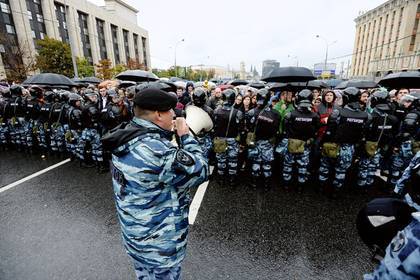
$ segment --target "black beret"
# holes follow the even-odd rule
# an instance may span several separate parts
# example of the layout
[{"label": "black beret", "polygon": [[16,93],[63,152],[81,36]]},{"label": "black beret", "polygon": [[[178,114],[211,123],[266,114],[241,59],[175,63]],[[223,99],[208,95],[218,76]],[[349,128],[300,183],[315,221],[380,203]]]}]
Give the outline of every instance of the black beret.
[{"label": "black beret", "polygon": [[158,111],[168,111],[176,107],[177,103],[177,98],[175,94],[158,89],[152,88],[147,88],[135,94],[135,96],[133,100],[134,104],[140,108],[147,110]]}]

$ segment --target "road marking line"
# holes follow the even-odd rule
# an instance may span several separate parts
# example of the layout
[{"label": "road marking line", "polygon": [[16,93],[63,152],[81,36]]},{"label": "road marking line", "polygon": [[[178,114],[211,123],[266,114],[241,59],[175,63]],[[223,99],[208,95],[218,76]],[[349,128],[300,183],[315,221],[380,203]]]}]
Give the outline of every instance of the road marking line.
[{"label": "road marking line", "polygon": [[[190,226],[191,225],[193,225],[195,221],[199,209],[202,201],[204,197],[209,181],[206,181],[199,186],[195,194],[192,202],[190,206],[189,217],[188,217]],[[212,165],[210,168],[210,174],[212,174],[214,168]]]},{"label": "road marking line", "polygon": [[71,161],[69,158],[58,163],[48,167],[44,169],[25,177],[15,182],[0,188],[0,193],[1,193],[10,189],[33,178],[38,176],[49,171],[58,167]]}]

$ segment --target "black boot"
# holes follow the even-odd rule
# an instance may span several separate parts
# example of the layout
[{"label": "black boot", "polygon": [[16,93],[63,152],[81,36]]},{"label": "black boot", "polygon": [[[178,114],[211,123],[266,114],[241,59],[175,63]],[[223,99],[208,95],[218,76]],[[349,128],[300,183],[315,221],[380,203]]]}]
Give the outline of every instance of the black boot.
[{"label": "black boot", "polygon": [[230,187],[234,187],[236,186],[237,178],[236,176],[232,175],[230,176],[229,177],[229,185]]},{"label": "black boot", "polygon": [[270,190],[271,184],[271,177],[264,177],[263,182],[264,189],[268,190],[269,188]]},{"label": "black boot", "polygon": [[302,183],[298,183],[297,186],[297,192],[301,194],[302,192],[303,194],[304,188],[304,184]]},{"label": "black boot", "polygon": [[251,179],[250,186],[254,189],[256,189],[258,185],[258,177],[254,176],[252,176]]}]

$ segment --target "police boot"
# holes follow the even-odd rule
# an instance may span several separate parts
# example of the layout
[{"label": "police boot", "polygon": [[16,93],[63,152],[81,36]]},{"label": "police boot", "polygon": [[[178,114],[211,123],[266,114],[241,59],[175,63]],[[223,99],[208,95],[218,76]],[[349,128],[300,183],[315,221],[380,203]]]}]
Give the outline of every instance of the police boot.
[{"label": "police boot", "polygon": [[342,196],[343,190],[342,186],[341,188],[337,188],[336,187],[332,188],[332,189],[331,193],[329,197],[330,198],[334,200],[340,199]]},{"label": "police boot", "polygon": [[98,166],[97,172],[100,174],[107,173],[109,170],[108,162],[104,161],[100,162],[97,162],[97,166]]}]

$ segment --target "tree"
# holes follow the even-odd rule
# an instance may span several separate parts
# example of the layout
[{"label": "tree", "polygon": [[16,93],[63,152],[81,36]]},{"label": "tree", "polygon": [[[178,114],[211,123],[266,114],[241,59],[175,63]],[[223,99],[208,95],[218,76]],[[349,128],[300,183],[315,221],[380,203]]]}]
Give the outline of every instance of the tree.
[{"label": "tree", "polygon": [[139,69],[140,70],[147,70],[147,67],[143,64],[145,63],[140,63],[137,59],[129,58],[126,65],[125,65],[128,70],[135,70]]},{"label": "tree", "polygon": [[87,59],[83,57],[77,57],[77,63],[78,75],[81,77],[89,77],[94,76],[95,73],[94,68],[92,65],[90,65]]},{"label": "tree", "polygon": [[120,64],[116,65],[116,66],[112,68],[112,76],[114,77],[120,73],[126,70],[127,70],[126,66],[122,64]]},{"label": "tree", "polygon": [[9,35],[1,31],[0,36],[0,44],[4,47],[0,52],[2,52],[2,57],[3,63],[6,73],[7,79],[17,82],[21,82],[25,80],[30,72],[35,71],[37,68],[36,58],[28,52],[29,48],[28,42],[21,44],[17,44],[15,37]]},{"label": "tree", "polygon": [[70,77],[74,75],[73,70],[72,57],[70,47],[69,45],[61,41],[46,37],[45,39],[39,40],[36,42],[39,47],[37,59],[37,66],[41,72],[48,72],[60,74]]},{"label": "tree", "polygon": [[111,66],[111,60],[107,59],[102,59],[104,60],[100,60],[98,64],[96,65],[97,69],[98,77],[103,80],[107,80],[112,78],[113,74],[113,69]]}]

